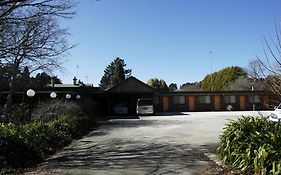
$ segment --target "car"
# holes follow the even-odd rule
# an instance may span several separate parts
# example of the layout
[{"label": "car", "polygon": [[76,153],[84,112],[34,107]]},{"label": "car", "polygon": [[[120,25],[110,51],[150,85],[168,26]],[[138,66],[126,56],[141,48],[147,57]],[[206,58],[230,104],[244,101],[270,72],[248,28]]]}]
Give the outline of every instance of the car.
[{"label": "car", "polygon": [[115,114],[128,114],[128,109],[125,103],[117,103],[115,107],[114,106],[114,110]]},{"label": "car", "polygon": [[276,106],[274,111],[270,113],[269,118],[268,116],[269,120],[274,121],[281,121],[281,103],[277,106]]},{"label": "car", "polygon": [[140,98],[142,99],[138,99],[137,102],[136,108],[136,112],[138,115],[147,114],[154,114],[153,100],[150,98]]}]

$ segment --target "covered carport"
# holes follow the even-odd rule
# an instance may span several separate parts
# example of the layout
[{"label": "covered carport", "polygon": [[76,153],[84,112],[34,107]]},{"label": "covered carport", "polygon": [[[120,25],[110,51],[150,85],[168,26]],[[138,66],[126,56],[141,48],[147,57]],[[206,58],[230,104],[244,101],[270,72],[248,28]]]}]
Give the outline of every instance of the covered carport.
[{"label": "covered carport", "polygon": [[136,115],[136,104],[138,99],[143,98],[149,98],[153,99],[155,94],[155,89],[152,88],[146,84],[136,78],[132,76],[114,86],[106,91],[107,101],[107,106],[108,114],[110,115],[114,115],[114,108],[117,104],[124,103],[128,109],[128,114],[126,115]]}]

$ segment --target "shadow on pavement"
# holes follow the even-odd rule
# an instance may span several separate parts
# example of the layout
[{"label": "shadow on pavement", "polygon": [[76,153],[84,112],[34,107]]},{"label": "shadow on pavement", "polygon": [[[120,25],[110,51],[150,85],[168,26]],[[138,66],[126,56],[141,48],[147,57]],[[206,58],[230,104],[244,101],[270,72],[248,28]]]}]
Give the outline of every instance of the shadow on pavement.
[{"label": "shadow on pavement", "polygon": [[210,161],[203,151],[190,145],[176,145],[167,143],[163,144],[150,143],[134,142],[115,139],[107,142],[99,143],[88,141],[81,143],[75,147],[66,149],[62,154],[54,158],[50,159],[44,168],[46,170],[51,169],[51,171],[61,174],[71,174],[72,170],[76,169],[75,173],[81,173],[85,170],[94,174],[96,173],[123,174],[167,174],[187,174],[185,173],[195,174],[203,170],[208,166],[213,166],[214,163]]},{"label": "shadow on pavement", "polygon": [[178,116],[191,115],[186,113],[180,112],[164,112],[162,113],[158,113],[155,115],[160,116]]}]

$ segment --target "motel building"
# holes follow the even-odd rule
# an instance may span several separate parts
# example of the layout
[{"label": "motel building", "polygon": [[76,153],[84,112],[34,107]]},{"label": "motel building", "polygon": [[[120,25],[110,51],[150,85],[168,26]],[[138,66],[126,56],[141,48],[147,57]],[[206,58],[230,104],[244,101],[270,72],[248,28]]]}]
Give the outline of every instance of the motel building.
[{"label": "motel building", "polygon": [[[32,100],[34,103],[48,99],[50,99],[50,94],[55,91],[57,98],[65,98],[68,93],[72,97],[67,100],[82,100],[88,98],[92,99],[96,104],[95,109],[98,105],[99,113],[103,115],[114,115],[113,109],[116,104],[121,103],[125,104],[128,109],[128,115],[136,115],[136,108],[137,100],[141,98],[151,98],[154,102],[154,109],[156,113],[163,112],[178,112],[201,111],[225,111],[264,110],[269,110],[275,105],[273,97],[268,95],[263,91],[189,91],[159,92],[149,86],[143,82],[132,76],[122,82],[106,90],[102,90],[99,88],[91,85],[79,84],[75,81],[71,84],[64,84],[60,85],[54,84],[50,84],[47,88],[35,90],[36,94]],[[19,92],[15,95],[20,99],[25,98],[26,93],[22,92]],[[5,92],[1,92],[1,101],[5,100]],[[79,96],[79,99],[74,98]]]}]

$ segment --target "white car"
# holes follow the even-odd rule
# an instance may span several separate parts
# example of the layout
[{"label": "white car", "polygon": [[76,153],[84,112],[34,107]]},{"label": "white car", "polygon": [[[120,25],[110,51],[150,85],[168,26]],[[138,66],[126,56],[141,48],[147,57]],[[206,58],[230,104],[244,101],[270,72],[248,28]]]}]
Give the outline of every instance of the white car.
[{"label": "white car", "polygon": [[136,107],[136,112],[138,115],[147,114],[152,114],[154,113],[153,100],[149,98],[140,98],[142,99],[138,99]]},{"label": "white car", "polygon": [[274,121],[281,121],[281,102],[276,108],[275,106],[275,110],[272,112],[271,113],[269,116],[269,120]]}]

